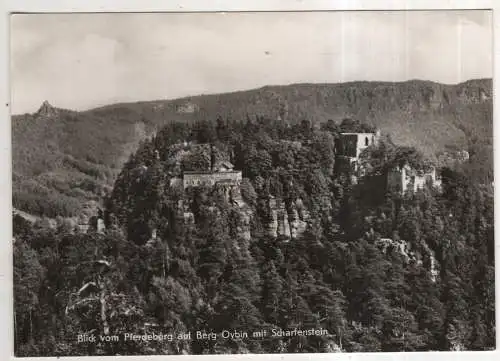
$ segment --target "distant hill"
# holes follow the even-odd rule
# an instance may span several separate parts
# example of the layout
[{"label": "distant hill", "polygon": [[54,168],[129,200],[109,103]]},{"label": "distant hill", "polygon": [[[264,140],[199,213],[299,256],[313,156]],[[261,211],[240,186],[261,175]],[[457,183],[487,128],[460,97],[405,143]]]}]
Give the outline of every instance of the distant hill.
[{"label": "distant hill", "polygon": [[221,94],[195,96],[181,99],[117,104],[80,112],[56,108],[45,101],[35,114],[12,115],[13,168],[13,201],[16,208],[34,214],[43,214],[49,217],[74,215],[82,206],[82,202],[99,199],[112,184],[121,167],[141,141],[169,122],[180,121],[215,120],[219,116],[224,119],[243,120],[260,115],[272,121],[279,118],[290,123],[308,119],[314,122],[323,122],[332,119],[340,122],[343,118],[351,117],[378,127],[385,133],[389,133],[395,143],[415,146],[431,157],[449,147],[464,149],[479,157],[492,159],[493,118],[492,113],[492,79],[480,79],[452,85],[416,80],[398,83],[378,82],[356,82],[337,84],[299,84],[284,86],[268,86],[253,90]]}]

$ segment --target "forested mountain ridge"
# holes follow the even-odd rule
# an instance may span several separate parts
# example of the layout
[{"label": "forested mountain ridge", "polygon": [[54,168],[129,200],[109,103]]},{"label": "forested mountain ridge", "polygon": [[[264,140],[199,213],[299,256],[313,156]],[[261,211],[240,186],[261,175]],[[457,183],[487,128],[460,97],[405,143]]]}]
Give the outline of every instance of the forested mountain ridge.
[{"label": "forested mountain ridge", "polygon": [[279,118],[293,125],[306,118],[316,124],[332,119],[338,122],[348,116],[376,126],[386,133],[390,133],[394,142],[419,148],[431,158],[448,147],[468,150],[472,154],[482,150],[480,157],[486,162],[492,148],[492,83],[490,79],[480,79],[454,85],[447,85],[417,80],[398,83],[370,82],[357,82],[338,84],[298,84],[283,86],[267,86],[259,89],[224,94],[195,96],[181,99],[119,104],[78,112],[55,108],[47,103],[35,114],[16,115],[12,117],[13,171],[13,201],[15,207],[29,213],[51,217],[78,215],[82,202],[100,200],[103,193],[109,190],[122,165],[143,139],[172,121],[193,122],[203,120],[215,121],[219,116],[228,121],[244,121],[248,118],[262,117],[272,122]]},{"label": "forested mountain ridge", "polygon": [[[219,117],[216,121],[172,122],[138,147],[125,163],[105,203],[105,232],[74,233],[62,224],[56,229],[27,224],[22,218],[15,218],[14,266],[16,317],[16,355],[175,354],[413,351],[436,350],[485,350],[495,348],[493,191],[483,180],[489,178],[489,167],[477,170],[489,141],[476,143],[480,150],[467,161],[454,163],[440,170],[443,189],[425,188],[415,193],[400,194],[386,189],[383,175],[395,162],[426,163],[426,157],[415,148],[398,146],[388,137],[362,154],[370,169],[356,183],[336,168],[335,141],[341,132],[371,131],[372,126],[348,119],[341,122],[329,121],[317,126],[307,119],[291,125],[260,116],[240,122]],[[181,180],[186,171],[207,171],[213,158],[208,150],[225,161],[230,159],[243,178],[239,188],[241,202],[214,187],[186,187]],[[191,339],[143,342],[128,341],[80,343],[75,334],[120,335],[129,332],[137,334],[169,334],[194,333]],[[231,338],[221,337],[224,330],[252,333],[264,329],[272,336],[272,330],[327,330],[327,334]],[[273,230],[284,222],[285,213],[290,223],[298,219],[306,224],[294,238]],[[195,338],[196,331],[217,335],[213,338]]]}]

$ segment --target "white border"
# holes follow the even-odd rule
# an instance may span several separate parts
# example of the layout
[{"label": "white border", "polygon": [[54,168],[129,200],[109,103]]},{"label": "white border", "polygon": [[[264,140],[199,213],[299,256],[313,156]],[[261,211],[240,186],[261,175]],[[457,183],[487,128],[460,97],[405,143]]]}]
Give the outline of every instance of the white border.
[{"label": "white border", "polygon": [[177,11],[302,11],[315,10],[319,11],[326,10],[387,10],[410,9],[488,9],[493,8],[494,0],[372,0],[254,0],[250,1],[238,0],[215,0],[211,1],[195,0],[181,0],[177,1],[163,0],[134,0],[106,1],[88,0],[84,2],[76,0],[54,0],[42,2],[38,0],[4,0],[6,9],[11,11],[32,12],[113,12],[117,11],[126,12]]},{"label": "white border", "polygon": [[[0,340],[2,360],[13,359],[12,320],[12,258],[11,235],[11,149],[9,105],[9,69],[8,65],[9,43],[9,13],[14,12],[156,12],[237,11],[314,11],[337,10],[389,10],[494,9],[494,95],[498,93],[498,89],[499,22],[496,10],[500,10],[500,1],[496,0],[342,0],[335,1],[321,0],[185,0],[181,1],[159,0],[87,0],[83,1],[73,0],[0,0],[0,54],[5,55],[0,57],[0,170],[0,217],[1,243],[4,248],[0,255]],[[151,356],[147,359],[158,360],[162,359],[188,361],[193,360],[321,360],[426,360],[430,359],[457,360],[500,360],[500,351],[494,352],[462,352],[458,353],[446,352],[409,353],[307,354],[245,355],[224,356],[220,355],[202,356]],[[498,135],[498,102],[495,95],[494,110],[494,135]],[[495,138],[495,172],[497,180],[500,161],[497,153],[499,142]],[[498,284],[500,277],[500,267],[496,267],[496,304],[499,305],[500,295]],[[118,360],[143,360],[145,356],[111,357]],[[500,259],[498,236],[499,228],[496,223],[496,260]],[[500,312],[497,307],[497,351],[500,346],[498,327],[500,323]],[[499,214],[500,199],[497,191],[495,197],[495,215]],[[62,359],[73,360],[82,360],[101,359],[98,357],[73,357]],[[28,360],[51,360],[57,358],[24,358]]]}]

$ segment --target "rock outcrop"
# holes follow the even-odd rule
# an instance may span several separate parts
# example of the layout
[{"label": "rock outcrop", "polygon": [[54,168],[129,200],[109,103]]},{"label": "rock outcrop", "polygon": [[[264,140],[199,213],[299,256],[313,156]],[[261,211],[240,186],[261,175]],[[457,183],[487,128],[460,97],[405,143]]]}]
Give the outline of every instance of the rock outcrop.
[{"label": "rock outcrop", "polygon": [[403,256],[406,262],[414,261],[414,262],[427,268],[432,282],[436,282],[439,274],[438,263],[435,256],[435,252],[431,249],[425,241],[422,241],[422,253],[411,250],[409,243],[403,240],[394,240],[390,238],[380,238],[375,241],[375,245],[385,254],[391,250],[397,252]]},{"label": "rock outcrop", "polygon": [[38,110],[35,115],[41,117],[46,117],[48,118],[56,116],[58,112],[56,108],[52,106],[49,102],[45,100],[42,104]]},{"label": "rock outcrop", "polygon": [[422,243],[424,251],[427,253],[428,260],[429,260],[428,264],[432,282],[436,282],[439,273],[438,268],[438,264],[435,256],[435,252],[431,249],[425,241],[422,242]]},{"label": "rock outcrop", "polygon": [[271,197],[268,204],[270,211],[270,220],[267,226],[267,235],[273,238],[279,238],[289,240],[297,239],[299,237],[303,234],[307,227],[308,214],[304,207],[301,198],[291,202],[287,205],[285,201]]},{"label": "rock outcrop", "polygon": [[253,216],[253,212],[251,211],[250,207],[244,207],[240,206],[240,218],[236,229],[237,237],[242,239],[246,241],[250,241],[252,239],[251,228],[251,221]]}]

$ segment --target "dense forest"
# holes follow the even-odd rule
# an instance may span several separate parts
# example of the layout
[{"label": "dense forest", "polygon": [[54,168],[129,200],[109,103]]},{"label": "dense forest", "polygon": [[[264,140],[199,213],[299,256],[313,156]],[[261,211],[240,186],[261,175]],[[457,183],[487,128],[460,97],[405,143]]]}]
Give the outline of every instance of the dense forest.
[{"label": "dense forest", "polygon": [[415,80],[395,83],[383,82],[357,82],[334,84],[295,84],[284,86],[269,86],[252,90],[222,94],[203,95],[180,99],[118,104],[82,111],[61,109],[46,102],[33,114],[13,115],[12,120],[13,193],[14,207],[33,215],[54,218],[58,216],[79,217],[82,203],[99,202],[104,194],[109,191],[128,156],[137,149],[139,141],[153,134],[172,121],[192,123],[208,119],[215,120],[218,115],[227,120],[244,120],[257,114],[273,121],[279,117],[294,125],[307,118],[314,124],[324,124],[330,119],[340,120],[345,117],[351,117],[376,126],[385,133],[390,133],[393,141],[399,145],[415,146],[431,159],[454,148],[465,149],[470,153],[483,152],[479,157],[485,161],[492,158],[492,79],[477,79],[454,85]]},{"label": "dense forest", "polygon": [[[493,175],[491,159],[491,138],[475,136],[469,161],[449,161],[440,169],[442,189],[427,188],[406,195],[388,191],[383,180],[387,170],[404,160],[419,168],[431,161],[415,147],[395,145],[387,133],[378,145],[365,149],[362,158],[368,172],[356,181],[337,170],[335,142],[340,132],[370,130],[372,126],[353,120],[317,122],[305,120],[291,124],[257,115],[241,121],[220,117],[215,121],[171,122],[141,144],[125,163],[105,201],[103,213],[106,231],[80,233],[61,217],[55,229],[42,221],[32,224],[19,216],[14,217],[15,352],[17,356],[331,352],[417,351],[438,350],[487,350],[495,348]],[[209,169],[211,157],[206,145],[211,144],[219,158],[230,160],[243,176],[239,202],[210,187],[184,188],[175,181],[186,171]],[[275,216],[285,212],[290,223],[302,221],[305,227],[292,237],[271,231],[284,222]],[[191,338],[125,340],[124,333],[179,335],[191,332]],[[323,333],[273,336],[272,330],[327,330]],[[223,331],[248,333],[248,337],[222,337]],[[122,336],[108,343],[99,337]],[[198,338],[197,332],[219,336]],[[86,337],[94,342],[82,342],[77,336]],[[266,329],[266,336],[253,334]]]}]

